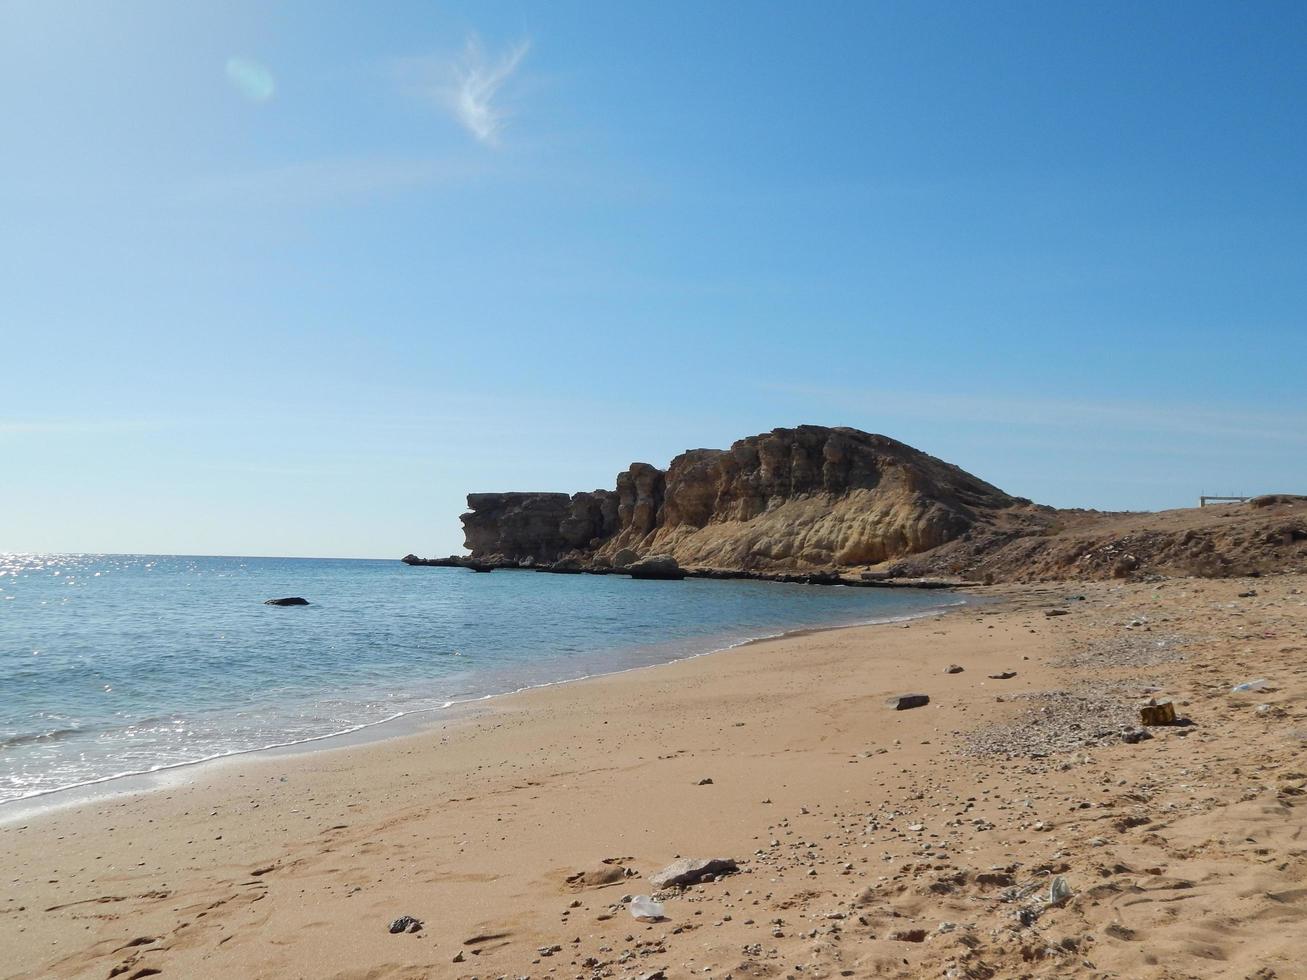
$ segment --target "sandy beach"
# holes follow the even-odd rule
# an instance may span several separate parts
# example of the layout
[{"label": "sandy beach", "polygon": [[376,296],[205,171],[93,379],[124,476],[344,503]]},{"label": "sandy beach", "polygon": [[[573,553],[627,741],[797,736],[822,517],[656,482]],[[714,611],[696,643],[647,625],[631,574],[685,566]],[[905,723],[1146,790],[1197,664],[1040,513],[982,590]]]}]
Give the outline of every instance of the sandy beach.
[{"label": "sandy beach", "polygon": [[[1307,977],[1307,840],[1301,808],[1307,771],[1307,576],[1275,578],[1077,584],[980,590],[997,601],[927,620],[788,636],[688,661],[494,699],[472,716],[383,742],[195,767],[173,786],[13,819],[0,825],[0,975],[8,978],[275,977],[717,977],[960,976]],[[740,870],[684,888],[654,889],[648,878],[679,857],[734,859]],[[1149,696],[1172,700],[1185,724],[1154,728],[1143,742],[1119,738]],[[654,892],[665,903],[663,921],[636,921],[622,899]],[[908,691],[930,695],[928,706],[896,712],[885,699]],[[405,914],[423,922],[420,932],[391,934],[387,924]],[[1260,677],[1267,687],[1234,695],[1231,686]]]}]

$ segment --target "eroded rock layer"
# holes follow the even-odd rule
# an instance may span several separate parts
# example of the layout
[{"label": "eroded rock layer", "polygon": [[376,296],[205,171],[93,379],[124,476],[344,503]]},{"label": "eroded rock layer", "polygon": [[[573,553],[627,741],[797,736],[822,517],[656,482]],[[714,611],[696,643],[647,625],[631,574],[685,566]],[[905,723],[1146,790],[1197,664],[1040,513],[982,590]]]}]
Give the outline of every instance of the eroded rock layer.
[{"label": "eroded rock layer", "polygon": [[958,538],[994,512],[1029,502],[1011,496],[958,468],[889,438],[849,428],[802,426],[740,439],[727,450],[695,449],[676,456],[666,471],[638,462],[617,476],[615,489],[580,493],[482,493],[468,495],[469,511],[462,519],[472,559],[553,562],[565,557],[603,561],[626,549],[641,555],[670,555],[683,565],[733,569],[794,569],[868,565],[919,553]]}]

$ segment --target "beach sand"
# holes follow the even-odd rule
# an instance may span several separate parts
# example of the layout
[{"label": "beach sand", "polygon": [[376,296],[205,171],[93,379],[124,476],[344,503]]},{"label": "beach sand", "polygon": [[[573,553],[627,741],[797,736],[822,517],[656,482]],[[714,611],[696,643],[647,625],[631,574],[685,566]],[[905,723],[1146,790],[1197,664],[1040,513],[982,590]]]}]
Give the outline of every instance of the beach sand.
[{"label": "beach sand", "polygon": [[[719,977],[952,976],[1307,977],[1307,795],[1307,580],[1305,576],[995,589],[1001,601],[928,620],[790,636],[683,662],[499,698],[463,719],[378,743],[192,767],[176,785],[143,794],[98,800],[0,824],[0,977],[332,977]],[[620,900],[654,891],[647,878],[679,856],[736,859],[740,872],[667,894],[663,922],[635,921]],[[1153,688],[1193,724],[1151,729],[1154,738],[1128,745],[1115,735]],[[930,695],[929,706],[895,712],[885,698],[913,691]],[[421,932],[390,935],[387,923],[404,914],[423,920]],[[1231,685],[1264,676],[1270,687],[1231,695]],[[1071,891],[1063,902],[1046,901],[1059,875]],[[567,883],[579,871],[610,884]]]}]

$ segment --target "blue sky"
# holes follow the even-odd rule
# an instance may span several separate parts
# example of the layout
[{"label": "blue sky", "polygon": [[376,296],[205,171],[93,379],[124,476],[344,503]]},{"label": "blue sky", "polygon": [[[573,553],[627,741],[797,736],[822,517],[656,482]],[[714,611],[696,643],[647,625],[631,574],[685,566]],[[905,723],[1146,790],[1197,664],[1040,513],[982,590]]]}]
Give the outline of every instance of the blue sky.
[{"label": "blue sky", "polygon": [[1145,509],[1192,505],[1199,493],[1307,490],[1306,5],[1299,3],[908,4],[78,3],[8,0],[0,19],[0,550],[390,556],[454,552],[466,491],[610,487],[619,468],[789,424],[847,424],[901,438],[1016,493],[1053,505]]}]

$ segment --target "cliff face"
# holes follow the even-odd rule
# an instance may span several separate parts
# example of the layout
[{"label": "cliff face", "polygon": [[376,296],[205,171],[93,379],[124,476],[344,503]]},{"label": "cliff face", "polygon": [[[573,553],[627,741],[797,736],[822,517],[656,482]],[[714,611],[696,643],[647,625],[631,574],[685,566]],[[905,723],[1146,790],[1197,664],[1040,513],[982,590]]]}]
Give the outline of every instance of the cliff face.
[{"label": "cliff face", "polygon": [[574,494],[470,494],[463,522],[472,558],[553,561],[563,557],[606,558],[625,548],[640,554],[670,554],[683,565],[752,570],[797,569],[871,564],[928,550],[958,537],[997,511],[1023,503],[960,469],[891,439],[848,428],[801,426],[742,439],[726,450],[696,449],[677,456],[666,471],[638,462],[617,476],[616,489]]}]

